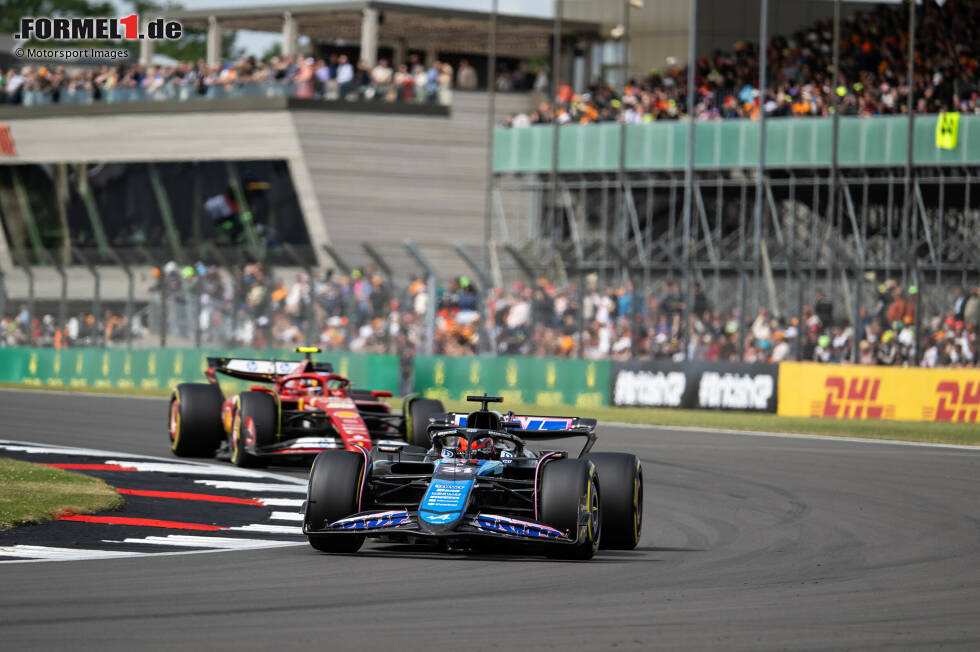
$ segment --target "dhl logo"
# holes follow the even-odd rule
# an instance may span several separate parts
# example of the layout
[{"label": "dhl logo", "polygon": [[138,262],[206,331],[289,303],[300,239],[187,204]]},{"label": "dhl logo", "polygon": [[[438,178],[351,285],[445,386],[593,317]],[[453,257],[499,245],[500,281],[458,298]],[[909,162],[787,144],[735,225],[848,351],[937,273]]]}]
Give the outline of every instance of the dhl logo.
[{"label": "dhl logo", "polygon": [[949,422],[953,421],[975,423],[980,409],[980,382],[968,382],[960,383],[950,380],[945,380],[938,383],[935,391],[939,396],[937,405],[923,408],[923,416],[924,420]]},{"label": "dhl logo", "polygon": [[823,417],[861,419],[871,419],[894,418],[895,405],[882,405],[877,403],[881,382],[880,378],[859,377],[848,379],[842,376],[830,376],[825,381],[826,395],[823,401],[815,401],[811,407],[811,416]]}]

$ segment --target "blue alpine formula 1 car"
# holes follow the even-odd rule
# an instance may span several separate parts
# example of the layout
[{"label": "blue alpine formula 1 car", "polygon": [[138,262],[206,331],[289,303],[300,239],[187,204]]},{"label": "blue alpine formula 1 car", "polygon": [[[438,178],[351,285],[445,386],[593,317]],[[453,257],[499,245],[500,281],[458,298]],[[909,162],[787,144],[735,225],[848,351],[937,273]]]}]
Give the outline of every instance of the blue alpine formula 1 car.
[{"label": "blue alpine formula 1 car", "polygon": [[[357,551],[368,537],[394,542],[439,543],[450,549],[509,550],[516,548],[562,558],[591,559],[598,548],[633,549],[639,542],[642,523],[643,479],[639,458],[626,453],[589,453],[596,439],[595,418],[523,416],[489,410],[487,404],[502,402],[501,397],[471,396],[467,400],[481,402],[481,408],[468,414],[448,413],[431,415],[426,433],[428,446],[392,444],[375,446],[372,450],[320,452],[312,465],[304,511],[303,530],[315,550],[346,554]],[[576,458],[563,451],[534,451],[527,447],[528,440],[550,440],[583,436],[587,441]]]}]

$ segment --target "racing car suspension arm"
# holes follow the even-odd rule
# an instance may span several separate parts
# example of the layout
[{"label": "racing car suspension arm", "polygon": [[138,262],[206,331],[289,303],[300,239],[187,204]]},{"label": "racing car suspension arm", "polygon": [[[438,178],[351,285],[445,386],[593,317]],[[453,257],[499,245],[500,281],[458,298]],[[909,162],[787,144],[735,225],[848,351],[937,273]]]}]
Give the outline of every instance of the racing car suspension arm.
[{"label": "racing car suspension arm", "polygon": [[403,489],[411,487],[419,480],[427,480],[431,478],[431,475],[407,476],[396,476],[400,482],[387,481],[377,478],[373,478],[371,482],[372,488],[379,486],[389,487],[391,488],[384,491],[374,493],[375,499],[379,499]]},{"label": "racing car suspension arm", "polygon": [[[533,487],[529,487],[522,489],[514,489],[503,484],[499,480],[493,479],[494,480],[481,479],[478,484],[478,487],[487,486],[491,486],[495,488],[503,490],[529,503],[533,504],[533,497],[527,497],[526,492],[533,492]],[[524,482],[519,480],[518,480],[513,482]]]}]

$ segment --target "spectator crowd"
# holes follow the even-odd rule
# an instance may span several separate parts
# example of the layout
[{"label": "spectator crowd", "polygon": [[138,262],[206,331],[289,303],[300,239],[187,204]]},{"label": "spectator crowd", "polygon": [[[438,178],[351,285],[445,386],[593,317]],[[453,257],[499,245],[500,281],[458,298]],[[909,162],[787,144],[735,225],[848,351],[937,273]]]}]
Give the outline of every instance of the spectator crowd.
[{"label": "spectator crowd", "polygon": [[[0,103],[31,105],[53,103],[82,103],[108,101],[167,100],[277,94],[309,99],[332,99],[449,104],[455,71],[450,64],[438,61],[425,65],[412,53],[405,63],[395,67],[383,58],[372,68],[343,54],[334,54],[324,59],[296,56],[272,57],[264,63],[251,56],[243,56],[238,61],[209,66],[203,61],[144,66],[122,62],[96,68],[32,65],[16,66],[0,73]],[[460,88],[471,89],[477,86],[476,70],[463,59],[455,79]]]},{"label": "spectator crowd", "polygon": [[393,352],[408,358],[425,348],[428,302],[435,301],[434,352],[454,356],[482,353],[598,359],[655,359],[762,362],[802,359],[830,363],[851,363],[856,339],[859,364],[901,366],[979,366],[980,287],[954,290],[954,300],[946,311],[917,318],[917,287],[902,288],[892,279],[878,286],[875,304],[861,307],[854,324],[820,290],[798,316],[772,315],[767,307],[743,318],[736,309],[712,306],[698,283],[691,287],[691,308],[687,311],[680,283],[665,279],[656,291],[638,293],[630,283],[603,286],[596,275],[585,276],[583,289],[572,283],[562,288],[542,278],[533,283],[518,281],[482,293],[465,275],[433,289],[417,276],[394,286],[371,265],[342,275],[331,271],[317,278],[301,272],[289,280],[272,274],[260,262],[243,266],[232,279],[202,263],[182,267],[173,261],[155,271],[149,294],[166,300],[166,310],[138,314],[132,323],[108,310],[101,318],[80,313],[60,329],[51,315],[35,316],[24,306],[0,322],[1,346],[48,346],[125,345],[130,327],[135,337],[154,344],[164,322],[171,345],[234,346],[282,348],[314,342],[326,351]]},{"label": "spectator crowd", "polygon": [[[0,346],[102,346],[155,337],[163,327],[175,345],[199,341],[205,346],[285,347],[314,341],[327,350],[413,354],[427,344],[426,314],[434,308],[433,349],[448,356],[487,353],[608,359],[651,358],[773,362],[792,359],[883,365],[977,366],[980,323],[980,287],[957,290],[954,303],[941,313],[917,315],[916,290],[889,280],[879,286],[876,300],[850,319],[819,291],[799,315],[773,315],[764,307],[752,316],[711,304],[700,287],[694,286],[689,307],[678,282],[664,279],[657,290],[602,284],[596,275],[586,277],[582,285],[518,281],[483,292],[464,276],[434,288],[418,277],[394,283],[371,267],[313,277],[303,272],[285,280],[258,262],[240,267],[232,277],[202,263],[184,266],[171,262],[154,271],[149,308],[131,318],[112,312],[73,315],[62,323],[21,306],[0,321]],[[865,116],[904,113],[911,92],[916,112],[951,110],[979,113],[980,4],[969,0],[919,4],[913,88],[907,86],[907,9],[901,4],[880,4],[841,23],[840,74],[832,75],[833,25],[824,21],[766,43],[768,88],[763,96],[758,81],[759,47],[747,40],[694,62],[696,118],[702,120],[791,116],[827,116],[836,97],[842,114]],[[423,63],[415,54],[396,66],[382,58],[372,68],[341,53],[321,59],[278,55],[263,63],[252,56],[212,67],[201,61],[146,66],[122,63],[96,68],[24,65],[0,71],[0,102],[11,104],[205,98],[273,89],[299,98],[449,103],[453,88],[476,89],[480,79],[465,59],[456,70],[446,62]],[[627,83],[621,90],[596,84],[580,94],[560,81],[553,103],[542,102],[536,111],[509,117],[507,124],[517,127],[535,124],[642,123],[685,116],[687,70],[675,66]],[[543,72],[522,64],[495,79],[498,90],[546,90],[550,83]]]},{"label": "spectator crowd", "polygon": [[[738,41],[730,52],[718,51],[695,62],[695,116],[700,120],[739,118],[757,119],[761,110],[768,116],[829,116],[835,94],[839,99],[841,115],[869,116],[907,113],[908,20],[906,7],[902,4],[879,4],[869,11],[856,12],[852,20],[841,20],[840,75],[832,78],[833,22],[823,21],[786,37],[778,35],[767,43],[767,90],[763,98],[758,80],[759,50],[756,42]],[[950,0],[944,3],[919,3],[915,44],[914,110],[919,113],[935,113],[946,110],[980,114],[980,87],[978,83],[980,4],[966,0]],[[536,111],[510,116],[505,124],[518,127],[547,123],[574,124],[615,121],[631,124],[681,118],[687,114],[687,68],[672,67],[665,70],[653,69],[645,79],[630,79],[621,91],[598,84],[579,94],[566,83],[560,82],[554,104],[542,103]],[[511,85],[511,74],[498,78],[498,88]]]},{"label": "spectator crowd", "polygon": [[[23,104],[182,99],[283,94],[304,98],[450,103],[452,87],[469,90],[479,87],[479,74],[465,59],[456,70],[444,61],[423,62],[413,53],[403,63],[380,59],[374,67],[340,52],[321,58],[301,56],[271,56],[265,62],[250,56],[210,67],[203,61],[144,66],[121,61],[102,67],[25,65],[0,71],[0,103]],[[878,4],[841,22],[840,75],[832,76],[833,26],[830,20],[819,21],[788,36],[776,36],[766,44],[768,84],[763,98],[758,81],[759,45],[749,40],[735,42],[730,51],[719,51],[695,61],[695,112],[697,119],[757,118],[761,110],[770,116],[828,116],[836,95],[843,115],[867,116],[905,113],[910,90],[906,75],[908,60],[907,9],[901,4]],[[947,110],[980,113],[980,47],[975,35],[980,27],[980,5],[970,0],[918,4],[913,88],[914,110],[922,114]],[[557,122],[580,124],[608,121],[640,123],[685,117],[687,110],[687,68],[669,64],[665,69],[653,68],[645,78],[631,79],[620,89],[596,83],[579,93],[560,80],[553,103],[542,102],[537,110],[511,116],[506,123],[515,127]],[[551,84],[545,67],[524,62],[496,75],[495,86],[499,91],[546,91]]]}]

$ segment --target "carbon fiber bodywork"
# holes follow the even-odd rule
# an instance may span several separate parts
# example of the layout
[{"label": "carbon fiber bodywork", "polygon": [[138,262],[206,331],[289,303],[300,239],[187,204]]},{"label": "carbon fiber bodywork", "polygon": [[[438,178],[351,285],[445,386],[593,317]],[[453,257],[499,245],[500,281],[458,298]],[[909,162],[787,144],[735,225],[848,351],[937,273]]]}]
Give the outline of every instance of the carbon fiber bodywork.
[{"label": "carbon fiber bodywork", "polygon": [[[438,542],[454,547],[469,547],[481,540],[495,539],[515,544],[551,547],[578,544],[588,535],[589,505],[581,504],[576,526],[560,529],[541,520],[539,492],[542,469],[551,462],[569,458],[565,451],[534,451],[526,447],[526,440],[583,437],[587,440],[581,454],[587,453],[595,440],[596,420],[560,417],[527,417],[490,413],[489,428],[464,427],[471,415],[448,413],[431,417],[429,431],[434,445],[428,450],[396,443],[375,446],[373,450],[364,452],[363,478],[357,497],[357,511],[331,521],[311,522],[309,502],[319,497],[308,495],[303,507],[303,532],[308,535],[359,535],[391,541],[414,542]],[[492,439],[494,448],[488,455],[485,448],[475,453],[474,441]]]}]

